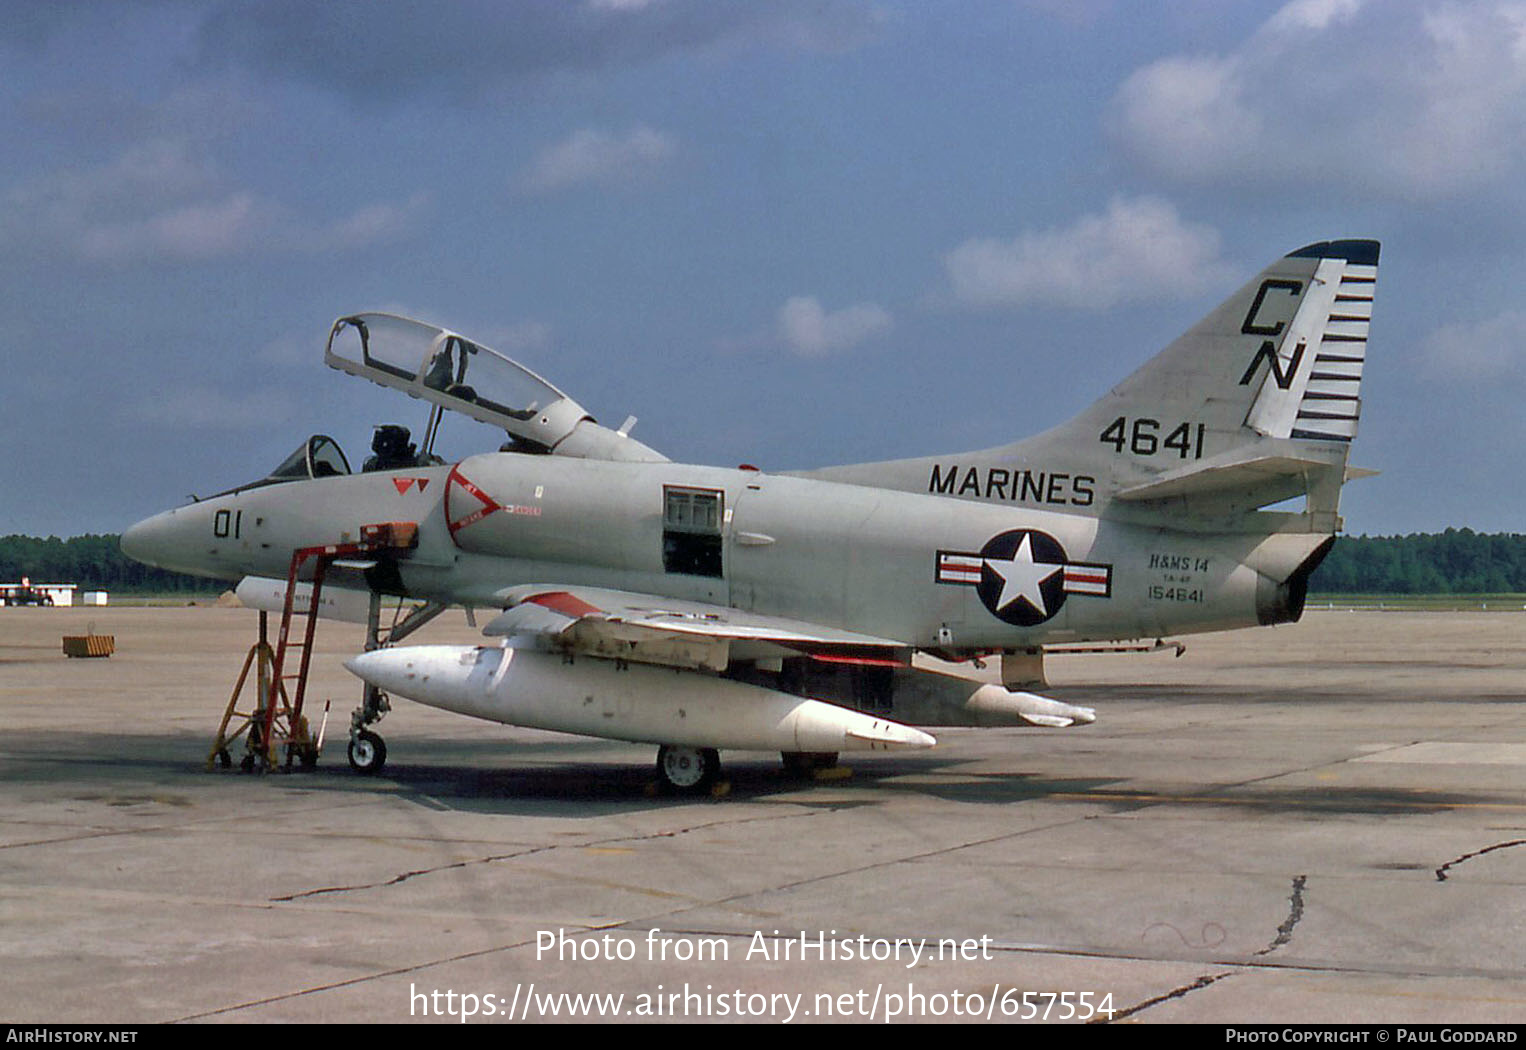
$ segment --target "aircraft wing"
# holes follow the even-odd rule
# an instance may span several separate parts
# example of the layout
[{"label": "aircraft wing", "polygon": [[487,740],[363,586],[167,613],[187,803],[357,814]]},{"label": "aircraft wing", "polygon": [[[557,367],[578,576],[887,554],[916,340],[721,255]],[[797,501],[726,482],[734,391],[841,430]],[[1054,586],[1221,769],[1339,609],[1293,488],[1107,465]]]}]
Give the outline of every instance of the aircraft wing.
[{"label": "aircraft wing", "polygon": [[723,671],[731,660],[806,655],[827,662],[906,666],[913,650],[902,642],[775,616],[762,615],[712,604],[595,587],[523,584],[499,595],[509,607],[484,628],[488,636],[534,636],[568,652],[668,666]]}]

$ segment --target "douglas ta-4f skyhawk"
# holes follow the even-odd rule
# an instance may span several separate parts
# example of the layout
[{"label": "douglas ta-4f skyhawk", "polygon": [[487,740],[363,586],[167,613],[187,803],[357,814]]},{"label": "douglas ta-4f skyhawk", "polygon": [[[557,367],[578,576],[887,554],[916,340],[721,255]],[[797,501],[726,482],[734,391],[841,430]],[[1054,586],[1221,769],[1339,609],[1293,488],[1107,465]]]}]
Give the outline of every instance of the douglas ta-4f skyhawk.
[{"label": "douglas ta-4f skyhawk", "polygon": [[[780,751],[795,768],[830,762],[842,751],[930,748],[935,739],[915,726],[1069,725],[1094,721],[1093,710],[912,665],[915,652],[963,662],[1002,654],[1005,683],[1032,677],[1032,656],[1048,645],[1149,638],[1298,620],[1310,577],[1339,531],[1338,501],[1356,421],[1380,245],[1363,239],[1310,244],[1277,261],[1075,419],[1029,439],[978,451],[788,473],[675,464],[621,430],[605,429],[571,398],[517,363],[452,331],[381,313],[346,316],[333,325],[324,359],[331,366],[433,403],[421,453],[401,427],[380,427],[365,469],[354,473],[332,439],[314,436],[270,477],[141,521],[121,537],[124,552],[151,565],[282,590],[317,565],[369,611],[368,649],[345,665],[369,685],[351,724],[349,759],[358,770],[379,770],[386,750],[371,726],[388,710],[387,693],[501,723],[658,744],[658,776],[670,789],[702,789],[719,773],[718,749]],[[417,622],[450,605],[496,610],[485,646],[381,644],[377,607],[381,594],[424,602],[386,640],[394,644]],[[430,452],[443,408],[504,429],[509,439],[500,449],[446,464]],[[302,569],[300,551],[329,555]]]}]

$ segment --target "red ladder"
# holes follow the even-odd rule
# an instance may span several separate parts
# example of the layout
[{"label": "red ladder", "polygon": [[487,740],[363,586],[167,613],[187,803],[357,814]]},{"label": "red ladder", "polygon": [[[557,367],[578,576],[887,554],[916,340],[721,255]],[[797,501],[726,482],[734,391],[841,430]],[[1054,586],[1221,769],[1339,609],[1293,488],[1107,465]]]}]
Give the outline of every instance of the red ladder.
[{"label": "red ladder", "polygon": [[[416,546],[417,524],[396,522],[362,526],[360,541],[299,548],[294,550],[289,565],[278,637],[272,664],[270,691],[255,721],[262,721],[260,743],[267,769],[275,769],[282,746],[286,749],[285,765],[288,770],[298,757],[306,767],[317,763],[316,745],[302,714],[323,585],[328,569],[337,560],[370,554],[399,553]],[[313,561],[313,577],[305,608],[298,608],[298,582],[307,562]],[[288,655],[293,648],[301,651],[296,673],[287,673]],[[293,619],[305,617],[301,641],[292,640]]]}]

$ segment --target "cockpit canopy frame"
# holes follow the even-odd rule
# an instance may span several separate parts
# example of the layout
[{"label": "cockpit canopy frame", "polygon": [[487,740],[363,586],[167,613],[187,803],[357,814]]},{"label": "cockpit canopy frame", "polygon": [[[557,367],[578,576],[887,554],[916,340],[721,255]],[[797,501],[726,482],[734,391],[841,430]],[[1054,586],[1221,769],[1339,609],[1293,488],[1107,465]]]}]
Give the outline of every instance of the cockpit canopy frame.
[{"label": "cockpit canopy frame", "polygon": [[375,312],[340,317],[332,326],[325,352],[326,365],[504,429],[517,443],[531,450],[552,451],[591,416],[583,407],[536,373],[501,353],[450,330],[394,314]]},{"label": "cockpit canopy frame", "polygon": [[337,441],[328,435],[314,434],[295,450],[263,480],[271,481],[306,480],[351,474],[351,466]]}]

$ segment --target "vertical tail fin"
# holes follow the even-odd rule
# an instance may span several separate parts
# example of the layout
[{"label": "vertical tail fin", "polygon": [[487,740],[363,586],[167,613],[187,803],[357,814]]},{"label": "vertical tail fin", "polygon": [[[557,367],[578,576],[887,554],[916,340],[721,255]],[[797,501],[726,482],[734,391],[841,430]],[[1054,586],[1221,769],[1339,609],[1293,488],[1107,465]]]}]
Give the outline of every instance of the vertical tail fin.
[{"label": "vertical tail fin", "polygon": [[[1349,441],[1355,436],[1360,405],[1359,394],[1377,273],[1378,243],[1370,241],[1340,241],[1311,245],[1290,255],[1288,259],[1317,258],[1318,264],[1302,294],[1303,300],[1284,334],[1259,322],[1257,301],[1242,324],[1242,332],[1264,337],[1239,383],[1252,383],[1264,360],[1268,367],[1245,424],[1265,436],[1320,440]],[[1267,279],[1258,288],[1258,300],[1262,300],[1275,279]],[[1296,281],[1287,281],[1289,294],[1297,295]],[[1280,345],[1272,339],[1281,333]]]},{"label": "vertical tail fin", "polygon": [[[1216,311],[1091,409],[1118,410],[1121,418],[1159,402],[1176,403],[1184,417],[1196,413],[1204,422],[1204,446],[1172,463],[1139,454],[1132,441],[1122,462],[1114,463],[1115,497],[1126,502],[1177,499],[1204,509],[1247,510],[1302,494],[1308,496],[1313,529],[1333,530],[1349,445],[1357,432],[1361,403],[1360,394],[1380,249],[1377,241],[1345,240],[1311,244],[1277,261]],[[1161,388],[1185,370],[1194,374],[1180,397],[1172,397]]]},{"label": "vertical tail fin", "polygon": [[981,451],[813,472],[818,477],[1095,515],[1114,500],[1222,517],[1308,494],[1308,531],[1332,531],[1347,452],[1360,416],[1360,389],[1380,248],[1373,240],[1337,240],[1308,245],[1274,262],[1206,317],[1073,420],[1031,438]]}]

